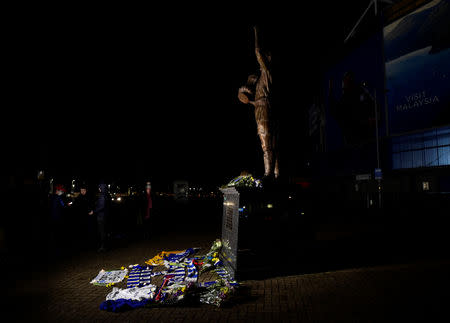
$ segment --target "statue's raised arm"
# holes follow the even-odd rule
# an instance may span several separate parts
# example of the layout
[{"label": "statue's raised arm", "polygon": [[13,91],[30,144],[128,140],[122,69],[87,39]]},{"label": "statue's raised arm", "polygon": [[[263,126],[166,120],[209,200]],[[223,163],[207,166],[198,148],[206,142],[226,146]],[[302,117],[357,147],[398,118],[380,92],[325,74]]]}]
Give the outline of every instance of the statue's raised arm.
[{"label": "statue's raised arm", "polygon": [[266,71],[268,70],[267,57],[261,52],[260,43],[259,45],[258,35],[259,31],[257,26],[254,26],[255,42],[255,51],[256,57],[261,69]]}]

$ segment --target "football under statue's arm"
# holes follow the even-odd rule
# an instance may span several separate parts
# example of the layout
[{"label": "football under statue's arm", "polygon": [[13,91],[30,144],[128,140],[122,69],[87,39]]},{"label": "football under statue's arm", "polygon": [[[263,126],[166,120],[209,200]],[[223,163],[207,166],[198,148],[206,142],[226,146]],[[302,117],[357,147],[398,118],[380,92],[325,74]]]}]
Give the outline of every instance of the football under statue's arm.
[{"label": "football under statue's arm", "polygon": [[245,86],[243,86],[239,88],[238,93],[238,98],[242,103],[246,104],[250,104],[255,105],[255,101],[251,101],[249,97],[253,96],[253,92],[247,87]]}]

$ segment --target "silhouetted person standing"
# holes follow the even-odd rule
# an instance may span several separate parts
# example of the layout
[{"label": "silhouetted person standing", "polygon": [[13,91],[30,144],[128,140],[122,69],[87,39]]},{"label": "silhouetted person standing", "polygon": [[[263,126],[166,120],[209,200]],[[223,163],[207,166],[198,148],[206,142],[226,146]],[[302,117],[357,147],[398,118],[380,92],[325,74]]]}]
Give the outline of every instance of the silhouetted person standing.
[{"label": "silhouetted person standing", "polygon": [[144,238],[148,238],[150,237],[151,229],[151,222],[153,207],[153,194],[152,189],[151,182],[147,182],[145,188],[144,197],[143,195],[142,204],[143,228],[144,232],[143,233]]},{"label": "silhouetted person standing", "polygon": [[94,202],[91,195],[88,191],[87,186],[83,183],[80,187],[80,193],[73,203],[76,209],[77,217],[76,221],[77,223],[77,240],[80,241],[83,247],[87,247],[93,244],[95,240],[96,234],[96,219],[93,214],[89,215],[89,214],[94,208]]},{"label": "silhouetted person standing", "polygon": [[66,241],[65,237],[67,236],[66,220],[66,211],[67,205],[66,201],[64,197],[65,189],[63,185],[59,184],[55,186],[55,191],[51,198],[50,203],[51,221],[52,249],[57,257],[62,256],[63,249],[66,249]]},{"label": "silhouetted person standing", "polygon": [[108,218],[109,208],[109,200],[106,183],[105,185],[104,182],[100,182],[99,187],[98,185],[99,193],[95,205],[94,210],[89,213],[91,215],[95,215],[97,220],[97,225],[100,242],[100,246],[97,252],[104,252],[106,249],[106,241],[107,237],[106,226]]}]

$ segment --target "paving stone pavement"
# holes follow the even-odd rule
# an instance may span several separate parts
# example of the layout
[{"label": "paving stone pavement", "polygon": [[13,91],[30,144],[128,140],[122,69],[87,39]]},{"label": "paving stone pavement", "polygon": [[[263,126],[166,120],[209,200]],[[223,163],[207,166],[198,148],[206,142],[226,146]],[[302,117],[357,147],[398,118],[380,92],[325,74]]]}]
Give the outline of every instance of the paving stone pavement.
[{"label": "paving stone pavement", "polygon": [[[449,260],[431,260],[394,265],[348,269],[335,271],[242,281],[242,287],[232,306],[221,308],[203,304],[196,307],[143,308],[120,313],[113,313],[100,310],[99,306],[111,288],[90,285],[90,280],[103,268],[108,269],[136,263],[142,264],[162,250],[174,250],[192,247],[201,247],[206,252],[217,237],[217,232],[187,232],[157,236],[147,241],[135,242],[116,248],[105,253],[85,252],[50,266],[47,271],[38,269],[14,283],[13,301],[9,306],[17,321],[78,322],[232,322],[335,322],[438,321],[450,321],[449,315],[450,301]],[[283,259],[278,259],[276,255],[267,255],[267,260],[283,267]],[[206,280],[212,277],[202,277]]]}]

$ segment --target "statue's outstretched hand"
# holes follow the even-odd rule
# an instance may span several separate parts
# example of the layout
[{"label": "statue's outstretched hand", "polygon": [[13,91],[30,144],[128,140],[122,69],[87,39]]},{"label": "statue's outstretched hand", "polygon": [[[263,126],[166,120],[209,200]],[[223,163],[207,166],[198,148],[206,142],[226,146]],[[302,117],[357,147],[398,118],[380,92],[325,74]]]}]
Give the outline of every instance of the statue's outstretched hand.
[{"label": "statue's outstretched hand", "polygon": [[259,44],[258,39],[259,28],[255,25],[253,28],[254,30],[255,40],[255,44],[256,48],[259,48]]}]

